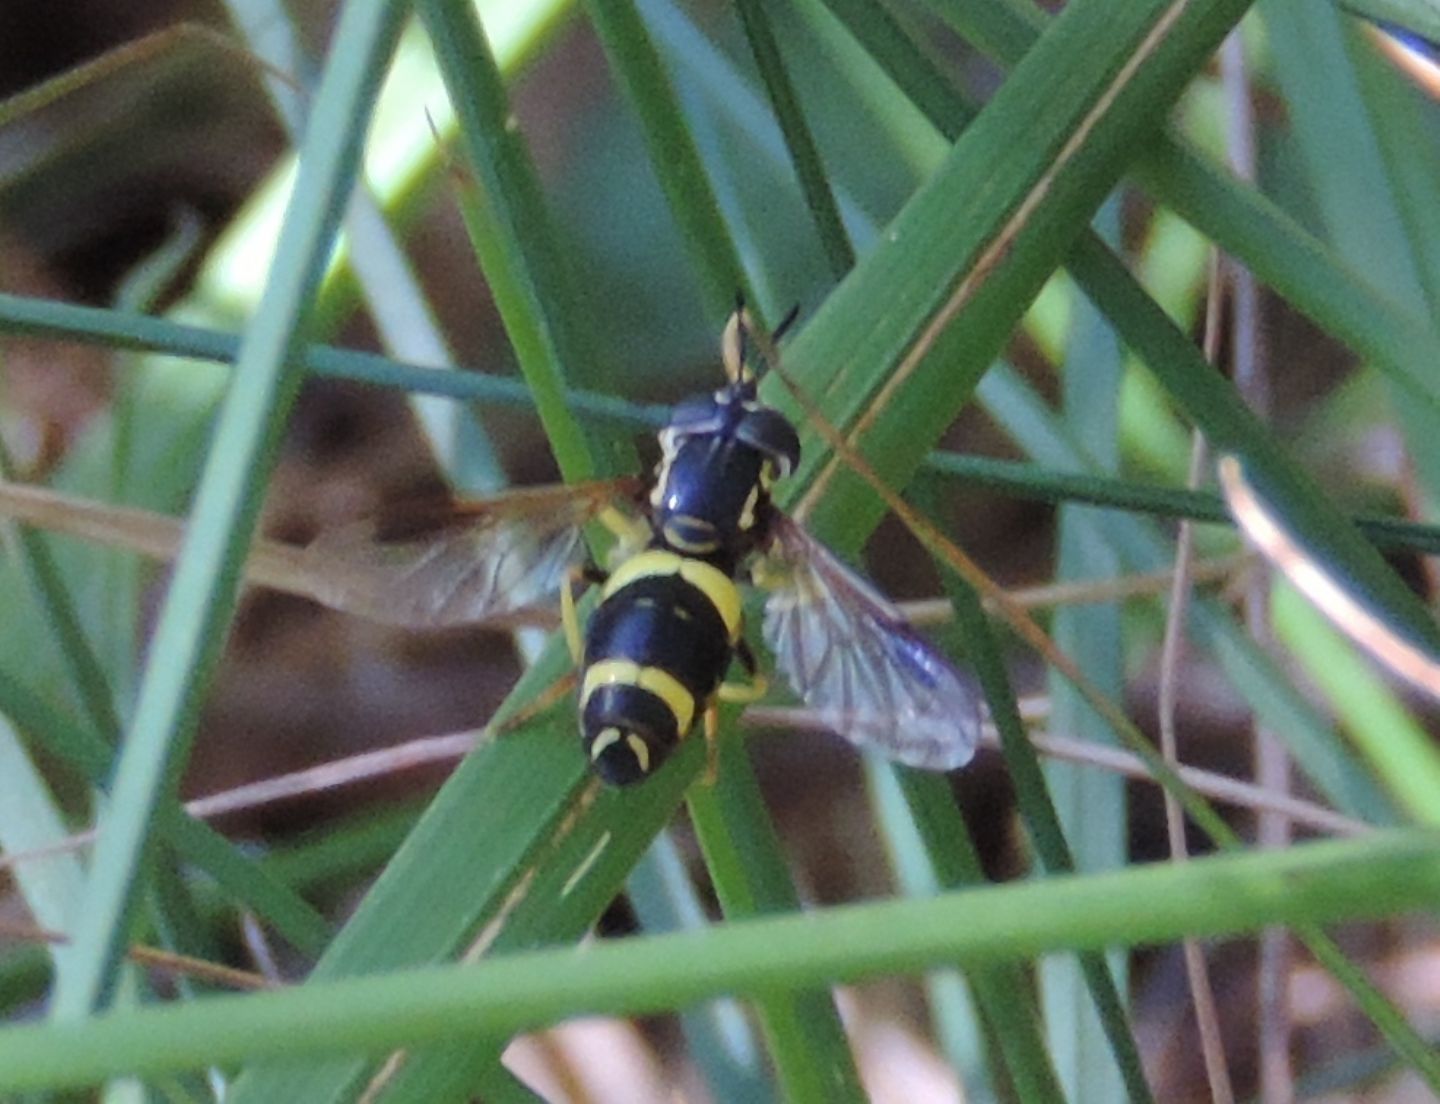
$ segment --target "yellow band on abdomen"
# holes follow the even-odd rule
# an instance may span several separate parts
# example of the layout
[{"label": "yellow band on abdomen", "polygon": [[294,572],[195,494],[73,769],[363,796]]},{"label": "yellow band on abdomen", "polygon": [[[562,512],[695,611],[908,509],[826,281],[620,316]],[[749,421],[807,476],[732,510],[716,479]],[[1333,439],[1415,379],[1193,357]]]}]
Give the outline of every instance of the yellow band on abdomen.
[{"label": "yellow band on abdomen", "polygon": [[602,591],[602,600],[607,599],[626,586],[644,578],[678,575],[702,593],[721,617],[731,642],[739,638],[742,612],[741,598],[735,583],[723,572],[706,562],[663,549],[649,549],[627,559],[611,574]]},{"label": "yellow band on abdomen", "polygon": [[608,659],[593,664],[586,671],[580,697],[580,706],[582,711],[591,694],[602,685],[632,685],[652,693],[662,701],[675,717],[678,735],[682,737],[688,732],[695,716],[696,706],[694,695],[671,674],[658,667],[640,665],[630,660]]}]

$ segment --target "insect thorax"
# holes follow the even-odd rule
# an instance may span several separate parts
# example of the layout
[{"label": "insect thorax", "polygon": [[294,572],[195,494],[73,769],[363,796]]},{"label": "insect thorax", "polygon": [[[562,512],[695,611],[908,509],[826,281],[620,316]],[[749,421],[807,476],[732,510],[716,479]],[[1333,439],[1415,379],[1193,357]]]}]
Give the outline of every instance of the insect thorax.
[{"label": "insect thorax", "polygon": [[792,472],[799,459],[798,435],[790,422],[777,411],[756,401],[752,387],[739,385],[691,399],[677,407],[669,425],[660,434],[662,454],[651,499],[653,529],[657,543],[682,554],[706,560],[732,574],[744,557],[765,541],[772,484]]}]

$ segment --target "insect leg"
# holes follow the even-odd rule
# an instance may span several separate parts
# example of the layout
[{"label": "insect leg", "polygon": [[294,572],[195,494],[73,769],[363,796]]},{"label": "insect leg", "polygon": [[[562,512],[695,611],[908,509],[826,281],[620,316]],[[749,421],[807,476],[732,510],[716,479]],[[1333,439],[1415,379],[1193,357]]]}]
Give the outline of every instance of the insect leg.
[{"label": "insect leg", "polygon": [[714,785],[719,775],[719,745],[718,741],[719,725],[719,715],[717,706],[712,699],[704,713],[703,727],[706,746],[706,769],[703,782],[708,786]]},{"label": "insect leg", "polygon": [[587,585],[597,586],[605,584],[609,574],[588,560],[584,564],[572,566],[565,584],[561,588],[561,606],[562,624],[573,662],[579,667],[583,658],[583,640],[573,590],[576,583],[582,582]]},{"label": "insect leg", "polygon": [[649,527],[645,522],[630,516],[613,506],[607,506],[598,514],[597,519],[620,543],[622,547],[642,547],[650,535]]},{"label": "insect leg", "polygon": [[727,702],[747,704],[762,698],[768,690],[769,680],[761,671],[754,655],[745,640],[741,639],[736,643],[735,654],[750,679],[747,683],[724,682],[717,691],[717,698]]}]

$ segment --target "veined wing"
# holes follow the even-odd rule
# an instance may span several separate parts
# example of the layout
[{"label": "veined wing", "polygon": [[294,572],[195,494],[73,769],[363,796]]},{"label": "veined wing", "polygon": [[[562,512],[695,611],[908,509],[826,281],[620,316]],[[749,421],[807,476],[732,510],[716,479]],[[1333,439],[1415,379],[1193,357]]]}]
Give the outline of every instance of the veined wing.
[{"label": "veined wing", "polygon": [[293,556],[292,569],[304,578],[303,591],[323,604],[376,621],[419,628],[432,628],[478,623],[554,623],[553,604],[572,567],[584,560],[581,528],[636,485],[634,479],[522,490],[490,499],[449,504],[443,509],[362,521],[325,532]]},{"label": "veined wing", "polygon": [[861,747],[872,747],[911,767],[948,771],[968,763],[981,737],[984,698],[974,675],[957,669],[907,622],[893,604],[790,518],[777,514],[766,572],[759,584],[771,590],[764,611],[763,632],[781,673],[822,723]]}]

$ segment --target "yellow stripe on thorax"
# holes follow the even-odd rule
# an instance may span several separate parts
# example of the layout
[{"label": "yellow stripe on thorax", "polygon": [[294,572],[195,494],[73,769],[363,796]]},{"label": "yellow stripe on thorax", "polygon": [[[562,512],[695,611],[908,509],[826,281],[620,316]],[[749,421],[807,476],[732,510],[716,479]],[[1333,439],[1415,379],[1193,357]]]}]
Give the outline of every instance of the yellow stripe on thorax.
[{"label": "yellow stripe on thorax", "polygon": [[732,644],[739,637],[742,611],[740,594],[733,581],[724,573],[710,564],[663,549],[650,549],[628,558],[611,574],[603,589],[602,600],[607,599],[627,585],[643,578],[678,575],[705,595],[722,619]]},{"label": "yellow stripe on thorax", "polygon": [[678,734],[683,737],[689,730],[694,718],[696,708],[695,697],[674,676],[657,667],[640,665],[630,660],[608,659],[593,664],[586,671],[580,697],[580,704],[582,712],[589,697],[598,687],[616,684],[636,686],[657,696],[675,716]]}]

